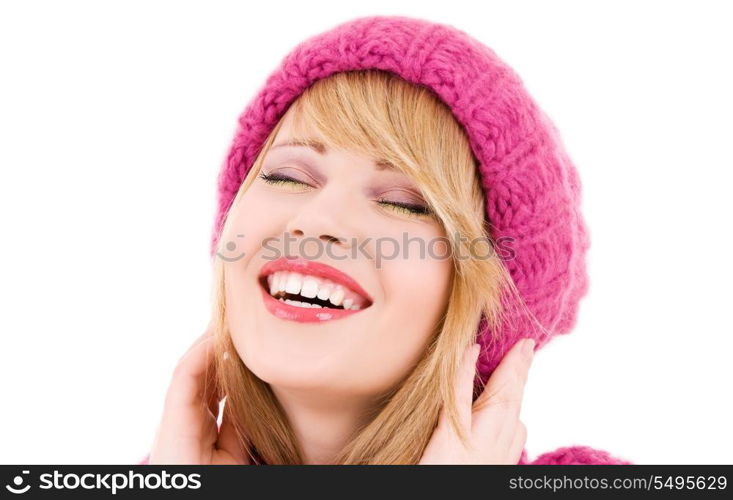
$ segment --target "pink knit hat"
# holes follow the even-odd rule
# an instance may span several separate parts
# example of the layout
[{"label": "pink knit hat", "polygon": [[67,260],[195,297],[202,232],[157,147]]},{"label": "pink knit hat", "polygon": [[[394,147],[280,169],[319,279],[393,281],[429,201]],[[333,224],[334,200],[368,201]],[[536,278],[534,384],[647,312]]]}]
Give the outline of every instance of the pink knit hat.
[{"label": "pink knit hat", "polygon": [[410,82],[428,87],[449,106],[456,118],[464,127],[479,165],[493,239],[512,237],[515,258],[504,261],[529,311],[507,305],[510,312],[496,342],[489,342],[490,337],[485,319],[479,326],[479,342],[483,346],[478,363],[478,377],[485,382],[504,354],[521,337],[533,336],[540,348],[552,335],[570,332],[575,323],[579,301],[588,288],[584,256],[589,245],[588,235],[580,210],[580,184],[576,170],[565,152],[556,128],[526,91],[520,77],[490,49],[456,28],[422,20],[398,16],[376,16],[352,20],[302,42],[286,56],[239,118],[239,126],[218,178],[218,208],[211,243],[211,256],[215,253],[225,216],[242,182],[269,134],[294,100],[315,81],[341,71],[376,69],[390,71]]}]

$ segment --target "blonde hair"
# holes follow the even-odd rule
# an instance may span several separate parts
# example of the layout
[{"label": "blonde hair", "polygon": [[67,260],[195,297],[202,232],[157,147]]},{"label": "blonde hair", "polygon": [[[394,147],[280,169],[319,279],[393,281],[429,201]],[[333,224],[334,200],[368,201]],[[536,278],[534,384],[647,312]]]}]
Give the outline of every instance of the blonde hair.
[{"label": "blonde hair", "polygon": [[[475,343],[480,318],[486,317],[492,337],[503,320],[502,295],[506,293],[519,300],[519,294],[505,267],[495,253],[493,258],[454,258],[473,254],[468,242],[483,242],[489,252],[481,251],[481,255],[490,255],[494,245],[488,235],[489,223],[485,218],[483,189],[467,136],[448,107],[428,88],[410,83],[394,74],[379,70],[363,70],[337,73],[317,81],[302,93],[287,112],[294,113],[295,122],[316,130],[334,146],[385,159],[414,180],[444,229],[454,257],[448,304],[424,354],[407,377],[379,399],[367,423],[355,432],[350,441],[334,460],[334,464],[417,464],[437,424],[440,408],[444,405],[449,421],[459,431],[453,381],[464,349]],[[216,381],[243,448],[268,464],[303,464],[302,453],[285,413],[268,385],[253,374],[238,356],[224,356],[236,352],[225,319],[225,268],[222,260],[214,257],[213,318],[216,340]],[[228,213],[232,211],[258,174],[263,160],[283,122],[282,118],[270,134],[234,199]],[[221,234],[227,233],[229,222],[226,218]]]}]

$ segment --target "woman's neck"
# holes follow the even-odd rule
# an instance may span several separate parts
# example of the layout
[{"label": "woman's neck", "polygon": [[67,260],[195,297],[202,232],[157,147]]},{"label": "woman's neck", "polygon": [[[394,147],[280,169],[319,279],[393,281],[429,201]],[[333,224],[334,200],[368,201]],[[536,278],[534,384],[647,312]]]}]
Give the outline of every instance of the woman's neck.
[{"label": "woman's neck", "polygon": [[348,397],[319,393],[315,395],[309,392],[272,387],[273,391],[286,413],[300,445],[304,464],[332,464],[339,452],[343,449],[359,428],[364,425],[372,403],[366,398]]}]

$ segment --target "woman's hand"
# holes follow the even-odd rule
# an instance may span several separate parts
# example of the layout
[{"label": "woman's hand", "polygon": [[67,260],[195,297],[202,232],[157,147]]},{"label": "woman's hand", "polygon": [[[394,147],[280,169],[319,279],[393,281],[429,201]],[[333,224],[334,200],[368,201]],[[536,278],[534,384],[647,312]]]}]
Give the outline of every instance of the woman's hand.
[{"label": "woman's hand", "polygon": [[468,438],[468,444],[464,446],[448,419],[444,407],[441,411],[438,424],[418,464],[517,464],[519,460],[526,441],[526,427],[519,419],[524,388],[534,352],[534,339],[521,339],[509,350],[491,376],[481,395],[472,405],[476,361],[479,353],[478,344],[466,349],[455,382],[460,424]]},{"label": "woman's hand", "polygon": [[149,464],[250,464],[249,457],[241,450],[225,404],[221,427],[217,427],[217,421],[221,396],[214,392],[213,331],[210,325],[204,334],[198,338],[179,361],[175,369],[167,391],[163,412],[149,457]]}]

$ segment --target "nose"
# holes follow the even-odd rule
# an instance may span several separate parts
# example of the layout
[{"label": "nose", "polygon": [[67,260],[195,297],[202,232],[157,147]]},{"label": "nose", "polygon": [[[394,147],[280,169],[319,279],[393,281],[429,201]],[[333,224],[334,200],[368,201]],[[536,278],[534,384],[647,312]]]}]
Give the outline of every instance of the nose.
[{"label": "nose", "polygon": [[[326,243],[338,243],[345,244],[347,240],[328,234],[322,234],[317,237],[321,240]],[[304,237],[306,236],[306,232],[300,229],[293,229],[287,231],[296,236],[300,236]]]},{"label": "nose", "polygon": [[[314,246],[334,245],[343,250],[349,249],[351,245],[350,240],[353,236],[347,222],[349,216],[347,212],[348,202],[344,197],[327,192],[325,189],[309,200],[298,206],[297,212],[293,214],[286,226],[286,231],[297,239],[296,244],[301,245],[305,243],[309,247]],[[308,251],[304,248],[297,248],[307,257],[314,258],[314,250]],[[321,255],[324,248],[317,249]]]}]

